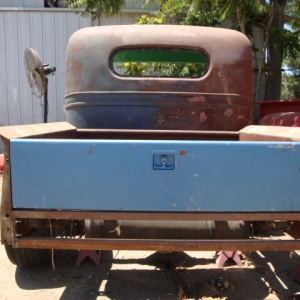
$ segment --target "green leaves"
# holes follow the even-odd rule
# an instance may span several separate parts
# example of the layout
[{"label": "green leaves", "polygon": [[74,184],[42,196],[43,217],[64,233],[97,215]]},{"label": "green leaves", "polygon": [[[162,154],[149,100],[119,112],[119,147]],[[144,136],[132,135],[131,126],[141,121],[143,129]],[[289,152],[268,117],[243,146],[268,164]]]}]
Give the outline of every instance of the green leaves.
[{"label": "green leaves", "polygon": [[194,0],[192,0],[188,10],[186,19],[184,20],[184,24],[189,25],[207,26],[211,27],[215,27],[215,26],[220,24],[220,20],[219,20],[221,12],[221,8],[217,2],[217,1]]},{"label": "green leaves", "polygon": [[[300,31],[300,1],[296,0],[147,0],[145,1],[144,8],[154,3],[158,4],[161,7],[158,11],[150,15],[143,15],[138,20],[138,24],[179,24],[197,26],[217,26],[226,21],[230,20],[233,24],[232,29],[238,30],[242,32],[251,39],[254,37],[254,28],[260,28],[264,33],[264,39],[260,58],[257,58],[257,51],[253,48],[256,59],[260,62],[257,89],[260,87],[260,78],[265,69],[264,65],[266,61],[269,67],[275,65],[281,77],[280,66],[283,58],[288,58],[290,64],[292,60],[297,60],[300,55],[300,43],[299,39]],[[125,0],[64,0],[69,3],[71,10],[84,9],[83,16],[88,16],[91,12],[94,19],[104,14],[108,17],[112,16],[120,12],[125,5]],[[150,72],[158,72],[162,67],[162,63],[150,66],[136,62],[136,64],[126,66],[126,71],[129,74],[149,74],[147,76],[152,76]],[[176,74],[176,76],[195,76],[192,74],[197,74],[197,64],[189,65],[177,66],[169,64],[169,74]],[[285,9],[285,17],[288,16],[290,27],[283,31],[283,9]],[[276,82],[272,76],[273,71],[268,74],[268,82]],[[267,86],[265,90],[271,91],[275,88]],[[274,54],[274,45],[280,55]],[[264,55],[268,53],[267,59]]]},{"label": "green leaves", "polygon": [[189,0],[147,0],[144,7],[148,6],[152,3],[159,3],[160,7],[159,11],[153,13],[149,16],[144,15],[138,19],[138,24],[182,24],[187,12]]},{"label": "green leaves", "polygon": [[81,14],[85,17],[86,17],[91,13],[93,13],[93,17],[94,19],[101,16],[103,14],[104,14],[108,17],[112,16],[116,14],[121,11],[121,10],[126,4],[125,0],[64,0],[69,4],[69,8],[75,10],[84,8],[84,12]]},{"label": "green leaves", "polygon": [[278,30],[272,30],[271,35],[276,42],[277,48],[282,58],[285,57],[289,57],[292,59],[296,59],[298,56],[300,52],[300,40],[299,38],[300,34],[300,30],[295,31],[291,32],[293,31],[286,29],[282,32]]},{"label": "green leaves", "polygon": [[233,20],[236,24],[234,29],[240,30],[248,36],[252,36],[252,32],[253,26],[257,26],[262,27],[266,17],[270,8],[270,2],[265,0],[200,0],[147,0],[145,6],[155,2],[156,3],[160,4],[160,9],[149,17],[144,16],[139,19],[138,24],[177,24],[203,26],[207,26],[214,27],[227,20]]},{"label": "green leaves", "polygon": [[148,63],[130,62],[126,62],[121,64],[116,68],[120,69],[124,69],[122,74],[125,76],[150,77],[175,77],[196,78],[202,76],[205,72],[205,65],[203,64],[183,63],[179,64],[171,63]]}]

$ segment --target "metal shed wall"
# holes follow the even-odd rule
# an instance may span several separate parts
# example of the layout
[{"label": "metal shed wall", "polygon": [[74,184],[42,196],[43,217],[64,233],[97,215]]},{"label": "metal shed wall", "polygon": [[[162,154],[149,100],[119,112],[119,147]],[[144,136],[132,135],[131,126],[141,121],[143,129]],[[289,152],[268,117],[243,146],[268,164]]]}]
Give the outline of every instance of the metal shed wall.
[{"label": "metal shed wall", "polygon": [[44,1],[42,0],[1,0],[0,7],[26,7],[31,8],[35,7],[36,8],[40,8],[44,7]]},{"label": "metal shed wall", "polygon": [[65,53],[69,37],[78,29],[92,25],[91,19],[84,19],[73,13],[68,11],[48,11],[43,9],[39,11],[23,10],[14,11],[6,10],[0,11],[0,35],[1,39],[0,48],[0,88],[1,92],[0,97],[0,126],[20,124],[39,123],[43,123],[41,102],[43,100],[32,95],[27,80],[25,72],[23,54],[26,47],[31,47],[35,49],[41,57],[42,61],[56,67],[57,71],[55,75],[49,77],[48,95],[49,101],[49,122],[64,120],[64,113],[60,107],[64,102]]}]

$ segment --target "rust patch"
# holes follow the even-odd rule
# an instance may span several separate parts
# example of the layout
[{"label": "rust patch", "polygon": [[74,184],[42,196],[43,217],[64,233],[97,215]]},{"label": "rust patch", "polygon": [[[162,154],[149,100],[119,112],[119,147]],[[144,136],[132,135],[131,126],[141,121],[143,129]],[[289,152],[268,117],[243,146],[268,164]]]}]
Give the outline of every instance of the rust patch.
[{"label": "rust patch", "polygon": [[186,155],[186,151],[182,150],[181,152],[180,150],[180,155],[182,156]]},{"label": "rust patch", "polygon": [[298,167],[297,170],[300,171],[300,167]]},{"label": "rust patch", "polygon": [[204,122],[207,118],[207,117],[205,112],[200,112],[199,119],[200,122]]},{"label": "rust patch", "polygon": [[168,116],[169,119],[180,119],[180,116],[176,116],[172,115],[173,116]]},{"label": "rust patch", "polygon": [[300,223],[299,221],[295,221],[295,223],[294,221],[291,227],[287,232],[287,233],[295,239],[299,239],[300,237]]},{"label": "rust patch", "polygon": [[[218,76],[221,80],[222,85],[225,93],[228,94],[229,92],[229,90],[227,80],[222,69],[222,65],[220,65],[219,68],[220,71],[218,72]],[[225,97],[227,98],[228,104],[232,105],[232,101],[230,97],[230,96]]]},{"label": "rust patch", "polygon": [[191,103],[204,103],[206,99],[204,96],[194,96],[196,97],[188,98],[188,101]]},{"label": "rust patch", "polygon": [[227,117],[231,117],[232,113],[233,115],[233,110],[231,109],[227,109],[224,113],[225,116]]}]

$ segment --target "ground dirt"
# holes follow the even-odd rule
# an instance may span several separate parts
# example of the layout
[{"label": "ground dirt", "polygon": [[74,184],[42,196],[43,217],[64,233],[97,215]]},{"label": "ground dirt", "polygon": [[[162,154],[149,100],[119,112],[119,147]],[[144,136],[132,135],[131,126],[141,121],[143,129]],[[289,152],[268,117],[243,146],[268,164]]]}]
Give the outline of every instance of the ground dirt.
[{"label": "ground dirt", "polygon": [[[74,266],[78,251],[55,251],[54,260],[55,271],[50,264],[32,268],[25,268],[17,267],[10,263],[5,252],[4,246],[0,246],[0,261],[1,265],[0,282],[0,299],[12,300],[17,299],[48,300],[56,299],[67,300],[100,299],[133,300],[160,299],[164,300],[187,299],[230,299],[234,300],[285,299],[300,299],[291,296],[300,291],[300,285],[289,278],[289,274],[300,262],[300,257],[297,252],[262,252],[240,253],[244,267],[240,268],[235,265],[227,265],[222,268],[217,268],[213,256],[214,252],[193,252],[161,253],[146,251],[102,251],[100,262],[98,266],[89,258],[84,259],[80,266]],[[279,238],[283,239],[290,238],[283,234]],[[0,175],[0,189],[2,184]]]}]

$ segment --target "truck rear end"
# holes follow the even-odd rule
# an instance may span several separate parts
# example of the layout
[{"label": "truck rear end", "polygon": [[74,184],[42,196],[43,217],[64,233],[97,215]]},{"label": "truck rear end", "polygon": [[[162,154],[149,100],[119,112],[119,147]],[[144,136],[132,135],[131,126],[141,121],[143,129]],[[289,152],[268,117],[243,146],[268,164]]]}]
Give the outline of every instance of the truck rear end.
[{"label": "truck rear end", "polygon": [[256,224],[281,224],[283,229],[299,219],[300,203],[299,183],[300,175],[300,132],[298,128],[261,126],[251,126],[252,96],[252,63],[251,45],[245,36],[233,30],[200,27],[147,25],[143,26],[116,26],[87,28],[76,32],[69,41],[67,52],[66,83],[66,122],[45,124],[4,127],[0,131],[5,150],[5,162],[1,210],[1,239],[12,262],[21,265],[33,265],[30,260],[16,258],[19,253],[44,253],[45,249],[115,250],[121,249],[167,251],[200,250],[247,250],[296,250],[299,244],[298,240],[273,241],[255,238],[252,231]]}]

